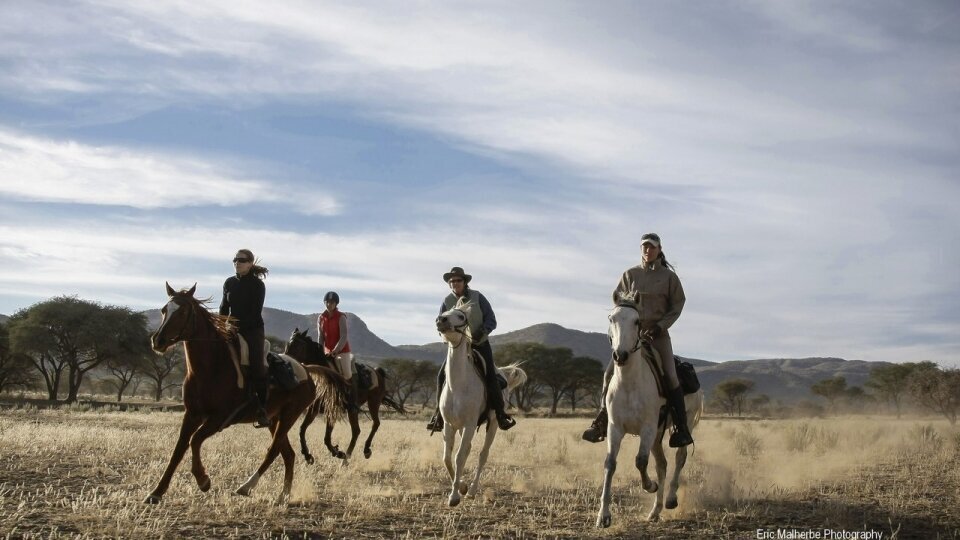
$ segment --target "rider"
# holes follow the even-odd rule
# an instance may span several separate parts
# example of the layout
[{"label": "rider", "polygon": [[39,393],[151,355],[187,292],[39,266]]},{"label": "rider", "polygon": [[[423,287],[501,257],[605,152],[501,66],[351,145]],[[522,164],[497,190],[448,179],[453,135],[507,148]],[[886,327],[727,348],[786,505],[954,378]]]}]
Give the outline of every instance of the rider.
[{"label": "rider", "polygon": [[235,275],[227,278],[223,286],[223,295],[219,310],[220,315],[234,317],[238,332],[248,344],[249,362],[247,391],[249,400],[256,408],[254,427],[267,427],[271,424],[266,413],[267,383],[264,360],[264,346],[265,336],[262,310],[265,298],[265,286],[262,280],[268,273],[268,269],[258,264],[252,252],[247,249],[239,249],[233,259]]},{"label": "rider", "polygon": [[[440,309],[441,314],[455,307],[460,300],[465,297],[465,302],[473,304],[468,317],[468,323],[471,334],[473,350],[481,355],[485,363],[485,382],[488,404],[495,412],[499,429],[508,430],[516,424],[515,420],[505,412],[502,391],[498,382],[491,346],[487,337],[497,326],[495,315],[490,304],[482,294],[468,286],[473,276],[464,273],[462,267],[455,267],[443,275],[443,279],[449,286],[452,292],[444,299]],[[437,410],[426,428],[432,432],[442,431],[443,427],[443,419],[439,409],[440,398],[445,376],[445,361],[439,372],[437,382]]]},{"label": "rider", "polygon": [[337,309],[340,299],[338,293],[329,290],[324,296],[325,311],[320,314],[317,321],[319,341],[323,346],[324,353],[335,359],[334,365],[339,372],[351,385],[348,401],[348,407],[352,410],[357,410],[358,383],[356,378],[352,377],[354,359],[349,346],[348,337],[347,318],[345,314]]},{"label": "rider", "polygon": [[[680,387],[676,371],[671,339],[668,330],[679,317],[685,302],[685,296],[680,281],[673,268],[667,261],[662,251],[660,238],[655,232],[642,235],[642,263],[624,272],[613,294],[615,305],[621,293],[640,292],[640,302],[638,308],[641,318],[641,339],[648,342],[660,355],[662,367],[667,380],[667,403],[676,427],[669,440],[670,447],[683,447],[693,442],[687,423],[683,391]],[[583,439],[592,442],[600,442],[606,437],[608,420],[605,399],[608,386],[613,373],[614,362],[610,361],[606,369],[601,397],[601,410],[589,429],[582,434]]]}]

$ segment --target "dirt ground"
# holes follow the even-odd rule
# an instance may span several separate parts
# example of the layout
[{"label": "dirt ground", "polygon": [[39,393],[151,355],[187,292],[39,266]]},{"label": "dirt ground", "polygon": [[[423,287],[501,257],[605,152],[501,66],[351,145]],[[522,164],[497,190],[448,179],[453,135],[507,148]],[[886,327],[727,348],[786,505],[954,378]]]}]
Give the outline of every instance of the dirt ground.
[{"label": "dirt ground", "polygon": [[[771,421],[745,426],[743,422],[706,421],[696,430],[697,446],[685,469],[679,510],[664,510],[662,522],[645,522],[653,497],[639,489],[639,477],[633,463],[637,440],[624,445],[614,486],[613,525],[608,529],[594,528],[605,448],[578,440],[584,421],[575,419],[523,419],[515,429],[498,435],[479,496],[451,509],[446,504],[449,485],[440,458],[441,440],[427,437],[421,419],[387,418],[368,461],[357,455],[347,466],[324,453],[318,427],[308,439],[318,463],[308,466],[300,458],[290,504],[276,505],[283,472],[278,460],[248,499],[232,492],[256,468],[268,442],[263,431],[240,425],[215,436],[204,446],[203,461],[215,484],[208,493],[200,493],[190,472],[188,453],[161,505],[142,504],[164,468],[176,437],[180,414],[172,412],[39,409],[0,410],[0,530],[7,538],[178,538],[404,538],[408,537],[589,538],[764,538],[831,537],[823,534],[880,534],[872,538],[954,538],[960,536],[960,472],[956,432],[932,419],[896,422],[881,418],[813,422]],[[336,435],[342,446],[349,429],[341,425]]]}]

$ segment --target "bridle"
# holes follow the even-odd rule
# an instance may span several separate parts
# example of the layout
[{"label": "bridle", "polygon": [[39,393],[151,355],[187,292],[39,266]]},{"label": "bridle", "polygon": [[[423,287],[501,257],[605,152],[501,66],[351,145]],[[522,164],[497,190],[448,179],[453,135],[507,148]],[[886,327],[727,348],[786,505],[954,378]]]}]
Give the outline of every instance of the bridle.
[{"label": "bridle", "polygon": [[[193,331],[195,328],[195,317],[196,319],[195,310],[196,306],[191,302],[189,302],[189,312],[183,325],[182,325],[172,343],[176,343],[182,341],[187,341],[189,340],[183,336],[188,327]],[[173,301],[182,307],[184,305],[179,303],[175,298]]]},{"label": "bridle", "polygon": [[453,326],[453,330],[461,336],[460,340],[455,344],[451,342],[449,343],[455,348],[460,347],[464,339],[470,339],[466,334],[466,329],[469,325],[466,314],[462,310],[454,309],[450,311],[455,311],[461,314],[464,318],[464,323],[460,325]]},{"label": "bridle", "polygon": [[637,313],[638,317],[636,321],[637,333],[636,341],[632,349],[628,351],[628,355],[641,349],[643,345],[643,340],[641,334],[641,315],[638,308],[634,304],[627,302],[619,302],[616,307],[630,308]]}]

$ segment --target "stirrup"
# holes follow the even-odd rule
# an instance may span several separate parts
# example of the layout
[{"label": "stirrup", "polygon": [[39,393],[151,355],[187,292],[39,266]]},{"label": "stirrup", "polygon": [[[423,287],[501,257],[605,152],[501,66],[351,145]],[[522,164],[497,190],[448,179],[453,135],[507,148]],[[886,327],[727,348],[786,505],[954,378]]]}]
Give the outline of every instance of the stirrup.
[{"label": "stirrup", "polygon": [[592,443],[597,443],[605,440],[607,433],[607,428],[608,418],[605,410],[601,410],[596,419],[592,423],[590,427],[582,433],[582,439]]},{"label": "stirrup", "polygon": [[692,444],[694,441],[688,429],[677,429],[670,435],[669,444],[670,448],[680,448]]},{"label": "stirrup", "polygon": [[497,422],[499,429],[504,430],[504,431],[508,430],[516,425],[516,420],[509,416],[504,413],[503,415],[497,415]]},{"label": "stirrup", "polygon": [[442,415],[437,411],[434,416],[427,425],[427,429],[431,432],[431,436],[434,433],[439,432],[443,430],[443,422]]},{"label": "stirrup", "polygon": [[257,412],[255,413],[254,428],[261,428],[270,427],[271,423],[264,408],[258,406]]}]

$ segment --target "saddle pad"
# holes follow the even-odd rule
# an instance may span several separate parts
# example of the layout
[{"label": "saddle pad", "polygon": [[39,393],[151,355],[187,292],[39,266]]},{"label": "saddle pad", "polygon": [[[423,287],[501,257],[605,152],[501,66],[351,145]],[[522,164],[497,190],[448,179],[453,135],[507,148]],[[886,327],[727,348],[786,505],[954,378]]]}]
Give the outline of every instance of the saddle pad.
[{"label": "saddle pad", "polygon": [[309,377],[309,375],[301,363],[290,356],[285,354],[275,353],[275,355],[289,364],[292,369],[298,383],[306,381]]}]

